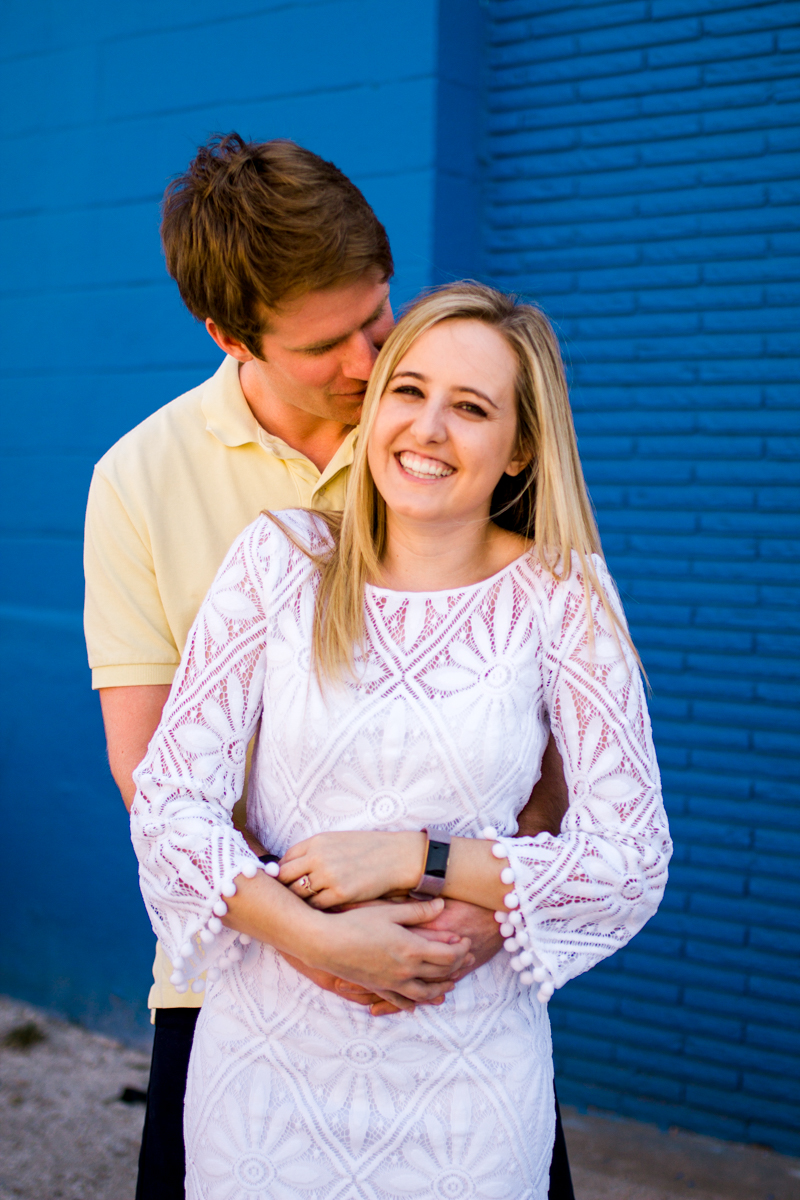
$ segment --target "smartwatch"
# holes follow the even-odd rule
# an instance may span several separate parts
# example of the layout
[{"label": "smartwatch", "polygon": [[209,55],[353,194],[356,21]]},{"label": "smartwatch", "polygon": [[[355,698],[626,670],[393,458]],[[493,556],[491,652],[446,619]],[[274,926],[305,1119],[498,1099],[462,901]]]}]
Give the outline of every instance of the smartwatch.
[{"label": "smartwatch", "polygon": [[426,861],[422,876],[415,888],[409,893],[413,899],[427,899],[439,896],[444,888],[447,865],[450,851],[451,836],[447,831],[437,828],[423,830],[428,839]]}]

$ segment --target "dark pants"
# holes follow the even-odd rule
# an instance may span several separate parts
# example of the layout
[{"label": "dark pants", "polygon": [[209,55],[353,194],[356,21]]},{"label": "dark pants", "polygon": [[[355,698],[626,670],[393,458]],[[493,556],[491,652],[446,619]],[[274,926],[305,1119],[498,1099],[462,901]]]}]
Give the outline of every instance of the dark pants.
[{"label": "dark pants", "polygon": [[567,1149],[557,1095],[555,1099],[556,1127],[554,1143],[550,1169],[549,1200],[575,1200],[570,1171]]},{"label": "dark pants", "polygon": [[[199,1009],[156,1009],[155,1034],[135,1200],[184,1200],[185,1161],[183,1135],[183,1107],[189,1059]],[[570,1171],[558,1102],[556,1097],[556,1131],[550,1173],[549,1200],[574,1200]]]},{"label": "dark pants", "polygon": [[176,1008],[156,1010],[155,1030],[145,1118],[139,1164],[136,1200],[184,1200],[185,1163],[183,1129],[183,1107],[190,1053],[199,1009]]}]

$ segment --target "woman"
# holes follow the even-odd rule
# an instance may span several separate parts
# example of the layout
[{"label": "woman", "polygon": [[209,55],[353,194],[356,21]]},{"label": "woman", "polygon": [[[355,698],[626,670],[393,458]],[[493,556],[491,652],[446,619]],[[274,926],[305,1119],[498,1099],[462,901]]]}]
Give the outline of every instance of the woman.
[{"label": "woman", "polygon": [[[144,896],[156,931],[176,965],[179,987],[207,967],[210,984],[195,1037],[186,1103],[187,1195],[194,1198],[499,1198],[539,1200],[546,1195],[554,1126],[551,1043],[545,1002],[554,989],[624,945],[658,907],[671,849],[637,660],[602,556],[580,467],[561,362],[553,332],[540,312],[478,285],[457,283],[419,300],[390,335],[370,380],[348,499],[341,523],[300,511],[259,518],[233,546],[198,616],[158,731],[138,772],[132,827]],[[496,909],[509,950],[466,977],[470,944],[454,935],[422,936],[413,929],[436,914],[443,901],[361,904],[417,888]],[[550,727],[561,751],[572,798],[560,835],[513,839],[517,818],[538,775]],[[367,986],[407,1011],[377,1018],[309,984],[276,951]],[[248,826],[267,844],[285,850],[277,879],[254,857],[232,825],[231,810],[242,789],[246,746],[261,718],[248,797]]]}]

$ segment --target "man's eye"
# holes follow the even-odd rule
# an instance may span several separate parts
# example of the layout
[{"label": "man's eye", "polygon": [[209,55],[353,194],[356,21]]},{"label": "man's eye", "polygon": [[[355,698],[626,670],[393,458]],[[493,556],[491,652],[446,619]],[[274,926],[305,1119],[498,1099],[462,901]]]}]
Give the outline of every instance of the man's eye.
[{"label": "man's eye", "polygon": [[314,356],[320,356],[328,353],[335,348],[336,343],[334,343],[329,345],[311,348],[306,351],[307,354]]}]

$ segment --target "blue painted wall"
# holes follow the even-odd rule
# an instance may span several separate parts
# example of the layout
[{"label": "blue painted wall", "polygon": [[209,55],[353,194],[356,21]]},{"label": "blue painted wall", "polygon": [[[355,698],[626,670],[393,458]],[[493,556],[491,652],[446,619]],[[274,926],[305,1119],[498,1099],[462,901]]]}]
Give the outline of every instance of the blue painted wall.
[{"label": "blue painted wall", "polygon": [[[81,630],[83,513],[92,465],[118,437],[159,406],[206,377],[220,361],[216,347],[186,313],[164,269],[158,238],[159,202],[166,184],[212,131],[234,129],[255,139],[288,136],[333,160],[360,185],[388,229],[397,261],[394,300],[407,300],[439,273],[474,272],[477,216],[479,6],[446,0],[405,0],[401,7],[360,0],[176,0],[115,5],[93,0],[6,0],[0,30],[3,180],[0,208],[2,419],[0,634],[2,639],[0,789],[4,826],[0,863],[6,894],[14,897],[15,920],[3,922],[0,988],[129,1036],[144,1025],[152,943],[138,891],[124,812],[106,767],[98,701],[90,692]],[[456,219],[441,220],[443,189],[458,200]]]},{"label": "blue painted wall", "polygon": [[800,820],[798,811],[800,531],[800,340],[798,336],[800,189],[800,4],[717,0],[657,0],[611,4],[550,0],[495,0],[489,6],[485,274],[536,299],[556,323],[570,364],[581,451],[604,539],[653,688],[652,714],[676,849],[664,907],[626,951],[563,990],[551,1004],[560,1095],[638,1117],[800,1153]]}]

